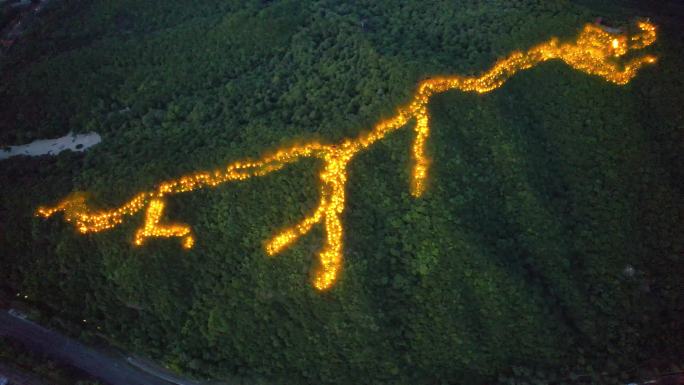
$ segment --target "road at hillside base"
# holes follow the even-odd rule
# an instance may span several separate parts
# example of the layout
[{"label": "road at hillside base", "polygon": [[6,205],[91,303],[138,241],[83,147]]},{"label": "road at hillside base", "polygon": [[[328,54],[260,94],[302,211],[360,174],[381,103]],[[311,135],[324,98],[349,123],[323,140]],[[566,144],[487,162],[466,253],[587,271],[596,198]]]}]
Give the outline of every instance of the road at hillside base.
[{"label": "road at hillside base", "polygon": [[110,385],[169,385],[170,383],[139,370],[126,363],[124,359],[116,359],[86,346],[74,340],[40,326],[30,321],[15,317],[4,311],[0,311],[0,335],[16,340],[31,350],[45,355],[62,363],[76,367]]}]

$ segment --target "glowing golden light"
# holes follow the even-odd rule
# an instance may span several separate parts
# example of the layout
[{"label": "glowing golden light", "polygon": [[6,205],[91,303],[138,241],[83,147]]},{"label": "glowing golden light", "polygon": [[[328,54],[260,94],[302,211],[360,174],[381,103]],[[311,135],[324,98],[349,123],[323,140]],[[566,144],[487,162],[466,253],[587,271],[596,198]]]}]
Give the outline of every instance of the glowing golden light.
[{"label": "glowing golden light", "polygon": [[415,137],[412,147],[413,169],[410,186],[412,195],[419,198],[425,191],[430,162],[425,151],[425,144],[430,132],[428,108],[430,96],[452,90],[486,93],[500,87],[518,71],[528,69],[548,60],[560,60],[579,71],[598,76],[611,83],[623,85],[630,81],[644,64],[656,62],[654,56],[637,57],[621,65],[616,59],[633,50],[641,49],[652,44],[656,38],[655,25],[642,21],[638,25],[640,32],[630,37],[612,34],[594,25],[587,24],[573,43],[561,43],[556,37],[525,52],[516,51],[496,63],[487,71],[477,77],[453,76],[436,77],[420,82],[410,102],[398,108],[394,116],[379,122],[369,131],[337,144],[324,144],[316,142],[280,149],[273,154],[254,160],[237,161],[224,168],[211,171],[201,171],[163,182],[153,191],[140,193],[117,209],[97,211],[87,207],[83,194],[72,194],[54,207],[40,207],[36,214],[46,218],[63,211],[65,220],[73,223],[80,233],[101,232],[121,224],[126,216],[130,216],[146,208],[144,223],[136,232],[133,243],[140,247],[148,237],[180,237],[182,248],[193,248],[195,239],[189,226],[181,224],[161,224],[167,196],[266,175],[300,159],[310,157],[319,159],[323,164],[320,173],[320,196],[317,208],[299,223],[278,233],[265,244],[267,255],[275,255],[309,232],[314,225],[321,224],[325,231],[325,243],[319,254],[319,265],[314,276],[313,285],[320,290],[329,289],[338,277],[342,262],[343,246],[343,229],[341,217],[345,207],[345,188],[347,180],[347,166],[355,155],[415,119]]}]

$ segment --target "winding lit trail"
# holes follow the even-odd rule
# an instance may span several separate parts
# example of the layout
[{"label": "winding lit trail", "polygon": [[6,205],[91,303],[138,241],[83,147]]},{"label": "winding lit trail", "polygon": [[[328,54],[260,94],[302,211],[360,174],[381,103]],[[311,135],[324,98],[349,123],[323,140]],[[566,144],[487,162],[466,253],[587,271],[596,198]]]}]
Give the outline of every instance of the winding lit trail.
[{"label": "winding lit trail", "polygon": [[145,221],[135,234],[134,244],[140,246],[150,237],[180,237],[183,247],[192,248],[195,239],[190,227],[183,224],[161,224],[167,196],[196,190],[202,188],[213,188],[221,184],[267,175],[303,158],[317,158],[324,164],[320,173],[320,200],[314,212],[292,227],[283,230],[266,243],[266,252],[270,255],[276,254],[310,231],[314,225],[323,224],[325,231],[325,243],[319,254],[320,265],[316,272],[313,284],[319,290],[330,289],[339,275],[343,252],[343,229],[341,217],[345,207],[345,193],[348,165],[355,155],[415,120],[415,137],[412,147],[413,170],[410,189],[413,196],[420,197],[425,191],[430,162],[425,151],[425,144],[430,132],[428,108],[430,96],[452,90],[467,92],[487,93],[500,87],[516,73],[549,60],[560,60],[579,71],[600,77],[619,86],[628,83],[643,65],[656,62],[654,56],[641,56],[620,65],[616,59],[625,55],[628,51],[641,49],[652,44],[656,39],[655,25],[641,21],[638,25],[640,32],[632,36],[610,34],[596,25],[587,24],[574,42],[562,43],[555,37],[524,52],[516,51],[493,65],[489,70],[477,77],[452,76],[436,77],[420,82],[410,102],[396,109],[395,116],[377,123],[371,130],[337,144],[324,144],[316,142],[282,149],[256,160],[237,161],[224,168],[211,171],[201,171],[161,183],[155,190],[140,193],[118,209],[98,211],[88,207],[83,194],[73,194],[54,207],[40,207],[36,214],[47,218],[58,212],[64,212],[65,220],[73,223],[81,233],[99,232],[119,225],[125,218],[146,208]]}]

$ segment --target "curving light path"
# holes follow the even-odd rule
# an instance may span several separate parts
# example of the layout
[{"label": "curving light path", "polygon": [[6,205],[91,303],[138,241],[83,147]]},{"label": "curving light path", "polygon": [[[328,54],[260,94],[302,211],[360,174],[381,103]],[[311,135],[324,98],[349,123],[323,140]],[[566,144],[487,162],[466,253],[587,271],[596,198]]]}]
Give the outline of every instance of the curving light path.
[{"label": "curving light path", "polygon": [[467,77],[460,75],[436,77],[420,82],[410,102],[397,108],[395,115],[377,123],[371,130],[336,144],[311,143],[281,149],[255,160],[236,161],[223,168],[210,171],[201,171],[160,183],[156,189],[139,193],[120,207],[110,210],[94,210],[87,205],[83,194],[72,194],[55,206],[38,208],[37,214],[46,218],[63,211],[65,220],[73,223],[80,233],[97,232],[112,228],[122,223],[125,218],[146,208],[145,221],[135,234],[134,245],[144,245],[147,238],[158,237],[179,237],[184,248],[193,248],[195,238],[190,227],[184,224],[161,223],[167,196],[188,192],[203,188],[212,188],[226,183],[267,175],[303,158],[316,158],[322,162],[320,173],[320,196],[317,208],[298,223],[283,230],[266,243],[266,253],[274,256],[320,223],[325,229],[325,244],[319,254],[320,265],[316,271],[313,284],[318,289],[323,290],[331,287],[339,275],[343,251],[343,229],[341,217],[345,207],[345,189],[348,175],[347,166],[356,155],[414,120],[415,137],[412,148],[413,168],[410,191],[416,198],[424,194],[430,162],[425,153],[425,143],[430,133],[428,106],[430,96],[452,90],[467,92],[487,93],[500,87],[516,73],[550,60],[560,60],[576,70],[599,77],[611,83],[623,85],[629,82],[643,65],[656,62],[654,56],[635,57],[623,64],[617,60],[631,50],[638,50],[652,44],[656,38],[655,25],[640,21],[638,33],[632,36],[612,34],[595,25],[587,24],[574,42],[562,43],[555,37],[524,52],[516,51],[499,61],[479,76]]}]

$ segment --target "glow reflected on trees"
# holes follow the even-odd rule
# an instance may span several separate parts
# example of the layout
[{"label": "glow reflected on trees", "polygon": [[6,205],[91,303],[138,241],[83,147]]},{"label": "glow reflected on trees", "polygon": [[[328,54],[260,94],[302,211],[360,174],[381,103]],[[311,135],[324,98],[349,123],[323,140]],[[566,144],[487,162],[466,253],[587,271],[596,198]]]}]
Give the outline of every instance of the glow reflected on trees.
[{"label": "glow reflected on trees", "polygon": [[656,40],[655,25],[642,21],[638,25],[640,32],[632,36],[610,34],[596,25],[587,24],[574,42],[562,43],[555,37],[524,52],[514,51],[482,74],[474,77],[456,76],[435,77],[420,82],[410,102],[397,108],[395,115],[377,123],[371,130],[337,144],[325,144],[316,142],[280,149],[259,159],[238,161],[213,171],[201,171],[163,182],[153,191],[141,192],[119,208],[108,210],[94,210],[87,205],[83,194],[72,194],[55,206],[38,208],[36,214],[46,218],[63,211],[65,220],[73,223],[80,233],[100,232],[121,224],[125,218],[146,209],[144,224],[136,231],[133,244],[142,246],[149,237],[180,238],[182,247],[188,249],[193,247],[195,238],[189,225],[162,223],[167,196],[267,175],[303,158],[317,158],[321,163],[318,206],[312,213],[293,226],[282,230],[266,242],[265,249],[268,255],[275,255],[309,232],[316,225],[322,224],[325,231],[325,243],[319,254],[319,265],[315,273],[313,284],[319,290],[329,289],[339,277],[343,256],[343,228],[341,216],[345,208],[345,191],[348,174],[347,166],[354,156],[415,119],[415,136],[412,148],[413,167],[410,188],[412,196],[419,197],[426,191],[430,161],[424,148],[430,132],[428,106],[430,96],[452,90],[467,92],[486,93],[498,88],[519,71],[531,68],[548,60],[560,60],[579,71],[600,77],[619,86],[628,83],[643,65],[656,62],[656,58],[648,55],[632,59],[623,64],[616,60],[631,50],[638,50],[650,45]]}]

